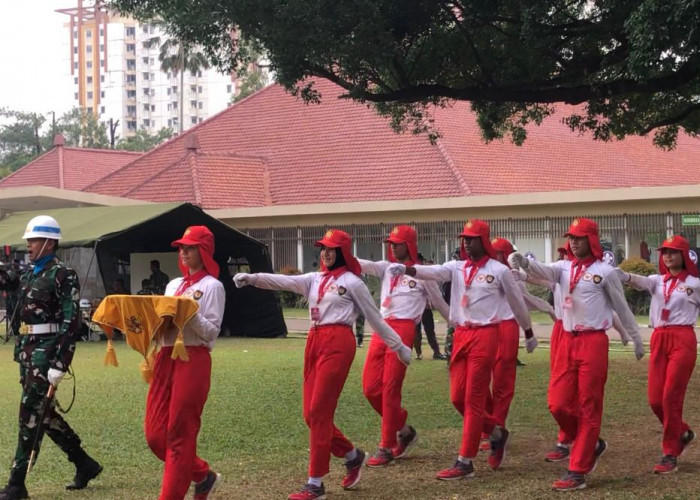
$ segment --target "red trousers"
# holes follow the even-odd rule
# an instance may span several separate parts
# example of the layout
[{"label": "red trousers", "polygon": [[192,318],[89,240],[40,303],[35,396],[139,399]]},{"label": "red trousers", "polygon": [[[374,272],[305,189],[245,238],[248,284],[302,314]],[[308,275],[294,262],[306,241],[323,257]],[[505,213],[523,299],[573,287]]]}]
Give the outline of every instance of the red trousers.
[{"label": "red trousers", "polygon": [[683,420],[682,415],[685,395],[687,387],[695,366],[697,354],[697,342],[694,330],[689,326],[670,326],[656,328],[653,333],[651,341],[651,351],[648,376],[648,397],[650,406],[663,425],[663,455],[679,456],[682,451],[680,440],[681,435],[690,428]]},{"label": "red trousers", "polygon": [[156,356],[153,371],[153,376],[147,398],[145,422],[145,434],[148,445],[156,456],[165,463],[160,496],[160,500],[180,500],[184,498],[192,482],[202,482],[210,469],[207,463],[196,454],[197,438],[200,429],[202,412],[209,392],[211,372],[211,358],[208,348],[204,346],[187,346],[189,361],[175,360],[171,359],[172,347],[163,347]]},{"label": "red trousers", "polygon": [[484,427],[485,407],[492,372],[498,346],[498,324],[484,327],[472,328],[459,327],[455,330],[450,365],[450,392],[451,402],[463,417],[463,434],[459,455],[469,458],[475,458],[478,452],[480,435]]},{"label": "red trousers", "polygon": [[310,430],[310,454],[309,477],[322,477],[329,472],[330,456],[342,457],[355,448],[353,445],[334,424],[334,415],[338,401],[346,380],[356,352],[355,338],[349,325],[325,325],[312,328],[309,332],[304,355],[303,407],[304,418]]},{"label": "red trousers", "polygon": [[550,411],[558,423],[568,442],[573,442],[570,458],[569,471],[585,474],[591,471],[594,463],[594,454],[599,436],[603,411],[604,393],[608,367],[608,337],[603,330],[578,334],[564,332],[559,339],[554,362],[551,368],[551,373],[548,400]]},{"label": "red trousers", "polygon": [[[550,338],[550,374],[555,364],[556,355],[559,344],[559,340],[564,332],[562,320],[557,320],[554,324]],[[557,442],[563,444],[571,444],[573,437],[567,437],[564,431],[560,427],[558,434]],[[551,386],[553,378],[550,375],[550,387],[549,391],[551,391]],[[576,412],[572,408],[571,412]]]},{"label": "red trousers", "polygon": [[[389,449],[397,446],[397,432],[406,424],[408,412],[401,406],[401,398],[402,386],[407,367],[401,362],[395,352],[388,348],[382,339],[376,333],[372,336],[363,372],[363,391],[366,398],[378,414],[382,416],[381,440],[380,447]],[[411,320],[388,319],[387,322],[401,338],[404,344],[411,348],[415,337],[415,322]]]},{"label": "red trousers", "polygon": [[487,393],[486,406],[486,416],[484,422],[484,434],[490,434],[495,426],[505,427],[505,423],[514,394],[516,378],[517,359],[519,344],[519,326],[516,320],[512,319],[501,322],[498,326],[497,343],[497,352],[492,373],[491,390]]}]

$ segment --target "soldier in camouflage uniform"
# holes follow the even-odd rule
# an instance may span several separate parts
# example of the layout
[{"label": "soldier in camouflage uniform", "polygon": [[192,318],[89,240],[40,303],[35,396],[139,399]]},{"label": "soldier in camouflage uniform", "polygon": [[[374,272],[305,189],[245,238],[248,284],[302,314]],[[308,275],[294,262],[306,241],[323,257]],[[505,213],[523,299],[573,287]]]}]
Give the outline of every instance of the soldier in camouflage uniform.
[{"label": "soldier in camouflage uniform", "polygon": [[[0,500],[15,500],[29,498],[25,485],[25,481],[31,450],[35,443],[37,452],[40,445],[41,433],[37,434],[40,423],[40,410],[50,385],[57,386],[71,365],[78,333],[79,311],[78,303],[79,283],[75,272],[57,259],[55,255],[61,235],[59,226],[53,218],[46,216],[38,216],[31,220],[24,236],[27,241],[28,255],[35,267],[20,277],[11,270],[6,271],[0,282],[0,287],[8,288],[19,283],[18,308],[11,327],[17,336],[13,359],[20,364],[20,382],[23,388],[19,414],[19,439],[9,481],[6,487],[0,490]],[[41,425],[50,438],[67,454],[68,459],[76,465],[76,474],[73,483],[67,485],[66,489],[83,489],[103,468],[82,449],[80,439],[67,423],[57,412],[52,402]]]}]

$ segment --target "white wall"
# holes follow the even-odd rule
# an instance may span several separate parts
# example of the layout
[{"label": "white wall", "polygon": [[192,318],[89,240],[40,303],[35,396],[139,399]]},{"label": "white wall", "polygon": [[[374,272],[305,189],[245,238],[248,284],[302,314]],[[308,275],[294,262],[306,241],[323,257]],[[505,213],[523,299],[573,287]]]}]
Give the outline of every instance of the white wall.
[{"label": "white wall", "polygon": [[140,290],[141,280],[149,278],[151,273],[150,264],[150,260],[159,260],[161,270],[168,275],[171,280],[181,275],[177,262],[177,251],[165,253],[130,253],[131,293],[134,294]]}]

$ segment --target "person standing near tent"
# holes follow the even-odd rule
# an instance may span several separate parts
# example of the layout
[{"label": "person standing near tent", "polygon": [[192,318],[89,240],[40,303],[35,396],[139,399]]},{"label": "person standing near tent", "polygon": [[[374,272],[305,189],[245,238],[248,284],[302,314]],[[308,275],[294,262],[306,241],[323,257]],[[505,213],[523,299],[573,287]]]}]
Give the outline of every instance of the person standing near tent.
[{"label": "person standing near tent", "polygon": [[[400,262],[408,266],[418,263],[417,236],[415,229],[409,226],[396,226],[385,241],[388,245],[388,261],[373,261],[358,259],[363,273],[378,277],[381,281],[381,315],[389,326],[397,332],[409,350],[413,346],[416,327],[429,301],[445,318],[449,318],[449,307],[443,299],[438,284],[405,277],[391,275],[385,271],[392,262]],[[379,334],[375,333],[371,339],[362,377],[364,395],[378,414],[382,416],[381,439],[378,450],[368,461],[368,467],[382,467],[388,465],[398,458],[403,458],[418,439],[417,431],[407,423],[408,414],[401,404],[401,391],[407,367],[390,350]]]},{"label": "person standing near tent", "polygon": [[150,261],[150,267],[152,272],[149,279],[151,288],[155,295],[163,295],[166,287],[170,281],[169,276],[163,272],[160,268],[160,264],[159,260],[155,260]]},{"label": "person standing near tent", "polygon": [[550,411],[573,446],[570,454],[568,471],[563,477],[553,483],[552,488],[559,491],[568,491],[586,488],[585,476],[594,470],[598,460],[607,449],[607,443],[600,438],[605,386],[608,368],[608,337],[605,331],[612,326],[612,311],[617,312],[635,345],[635,354],[638,360],[644,356],[644,348],[636,321],[626,302],[620,281],[614,268],[602,262],[603,252],[600,242],[597,223],[589,219],[581,218],[574,220],[565,235],[568,239],[566,248],[570,259],[546,265],[528,259],[517,252],[510,255],[509,261],[514,268],[521,268],[534,277],[560,283],[563,299],[562,303],[564,332],[559,339],[552,369],[548,400]]},{"label": "person standing near tent", "polygon": [[450,395],[452,403],[463,417],[463,429],[461,446],[457,460],[453,466],[438,472],[437,478],[441,480],[453,480],[474,476],[473,460],[478,453],[480,436],[484,428],[490,434],[492,455],[499,455],[502,462],[509,435],[508,429],[493,425],[489,429],[485,424],[485,405],[498,345],[498,325],[501,321],[502,302],[507,301],[520,326],[525,330],[526,340],[533,337],[529,316],[521,293],[507,267],[496,260],[497,255],[491,244],[489,224],[481,220],[469,220],[461,233],[461,260],[433,266],[408,266],[398,263],[392,264],[387,271],[393,276],[405,275],[419,279],[445,282],[452,281],[449,321],[456,326],[450,364]]},{"label": "person standing near tent", "polygon": [[29,498],[25,482],[32,450],[38,453],[44,431],[61,449],[76,468],[75,480],[65,488],[71,490],[82,489],[103,471],[102,466],[88,455],[82,447],[80,438],[56,410],[52,399],[47,412],[42,414],[42,406],[52,385],[55,390],[71,366],[79,330],[79,310],[78,301],[80,286],[76,273],[55,257],[61,232],[58,222],[50,216],[41,215],[30,220],[23,237],[27,242],[27,254],[34,267],[19,278],[15,273],[8,273],[6,282],[19,281],[18,304],[12,327],[17,335],[13,359],[20,365],[20,382],[23,389],[19,414],[19,439],[8,483],[0,492],[0,500],[15,500]]},{"label": "person standing near tent", "polygon": [[356,346],[352,328],[359,310],[387,346],[407,366],[411,360],[411,350],[382,318],[366,286],[360,278],[361,266],[351,252],[352,239],[345,231],[330,229],[315,245],[321,248],[321,271],[292,276],[261,273],[255,274],[236,273],[234,280],[237,287],[252,285],[263,289],[292,291],[303,295],[309,302],[311,327],[308,335],[304,358],[303,408],[304,418],[310,429],[310,457],[308,481],[299,492],[289,495],[288,500],[311,500],[325,498],[325,489],[322,479],[329,471],[330,456],[344,457],[346,470],[342,483],[343,489],[353,489],[360,480],[362,467],[366,460],[366,453],[352,444],[333,423],[337,404],[356,352]]},{"label": "person standing near tent", "polygon": [[147,443],[155,455],[165,463],[159,500],[180,500],[184,498],[192,482],[195,483],[194,500],[206,500],[216,488],[221,476],[210,468],[208,463],[199,457],[196,449],[202,414],[208,395],[211,379],[211,351],[220,332],[225,306],[225,293],[223,285],[218,279],[219,267],[214,258],[215,245],[214,234],[205,226],[189,226],[182,237],[171,244],[179,251],[178,265],[184,276],[173,280],[165,288],[165,296],[179,296],[192,298],[200,305],[197,314],[185,324],[182,336],[186,352],[185,359],[180,359],[174,351],[180,332],[171,324],[158,340],[159,348],[156,356],[146,405],[145,432]]},{"label": "person standing near tent", "polygon": [[658,274],[647,276],[626,273],[618,268],[622,281],[635,288],[651,293],[650,323],[653,329],[648,377],[648,400],[653,411],[663,425],[662,458],[652,471],[658,474],[666,474],[678,471],[677,460],[696,435],[683,419],[683,407],[686,390],[695,366],[697,355],[697,342],[694,330],[700,311],[700,283],[697,266],[689,256],[690,244],[686,238],[676,235],[666,239],[659,249]]}]

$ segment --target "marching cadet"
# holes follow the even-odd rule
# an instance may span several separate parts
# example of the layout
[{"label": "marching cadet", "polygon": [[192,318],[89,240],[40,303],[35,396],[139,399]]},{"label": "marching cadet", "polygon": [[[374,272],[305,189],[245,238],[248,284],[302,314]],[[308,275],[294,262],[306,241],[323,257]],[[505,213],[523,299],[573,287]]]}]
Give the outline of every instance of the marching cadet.
[{"label": "marching cadet", "polygon": [[580,218],[574,220],[565,235],[568,239],[566,248],[570,258],[548,265],[530,261],[518,252],[511,254],[509,261],[514,268],[521,268],[534,277],[560,283],[562,294],[563,324],[564,332],[559,339],[552,369],[549,393],[549,409],[572,445],[568,472],[560,479],[554,482],[552,488],[560,492],[586,488],[585,476],[595,469],[597,461],[607,448],[607,443],[599,437],[603,410],[604,392],[608,368],[608,337],[605,331],[613,326],[613,311],[618,313],[625,328],[634,341],[636,358],[641,359],[644,355],[644,348],[637,324],[626,302],[620,281],[614,268],[602,262],[603,253],[599,238],[597,223],[589,219]]},{"label": "marching cadet", "polygon": [[[409,266],[418,263],[417,236],[415,229],[409,226],[396,226],[388,236],[388,261],[373,261],[358,259],[364,274],[376,276],[381,279],[381,315],[390,327],[399,334],[404,344],[409,348],[414,344],[415,330],[429,301],[447,319],[449,315],[449,307],[443,298],[438,283],[391,275],[385,271],[391,262],[400,262]],[[383,467],[405,456],[418,439],[417,431],[407,423],[408,413],[401,405],[401,393],[406,367],[387,346],[378,334],[372,336],[363,372],[363,392],[375,411],[382,417],[380,449],[368,460],[368,467]]]},{"label": "marching cadet", "polygon": [[[502,304],[505,300],[525,332],[526,339],[534,338],[526,305],[508,267],[497,261],[497,255],[491,244],[489,224],[480,220],[469,220],[461,234],[461,260],[430,266],[407,266],[396,262],[389,267],[388,272],[395,276],[407,275],[415,278],[442,282],[451,281],[450,322],[456,326],[450,364],[450,394],[452,403],[463,417],[463,436],[458,458],[453,466],[438,472],[437,478],[441,480],[452,480],[474,476],[473,460],[478,453],[480,436],[484,429],[491,435],[492,455],[500,454],[502,461],[509,436],[508,430],[485,418],[485,406],[498,345],[498,326],[502,319],[499,315],[503,310]],[[529,339],[529,345],[536,343]]]},{"label": "marching cadet", "polygon": [[356,353],[355,339],[351,330],[357,314],[361,312],[377,334],[393,353],[407,366],[411,360],[411,350],[382,318],[361,278],[361,266],[351,252],[352,238],[342,230],[330,229],[315,245],[321,248],[321,271],[295,276],[289,276],[263,273],[251,274],[239,273],[233,278],[237,287],[251,285],[265,289],[294,291],[308,299],[311,324],[304,357],[303,408],[304,418],[310,430],[310,456],[308,481],[299,492],[289,495],[288,500],[310,500],[326,498],[325,489],[322,479],[329,471],[330,456],[345,457],[346,474],[342,481],[342,487],[347,490],[354,489],[361,479],[361,470],[367,459],[366,453],[352,444],[334,424],[334,416],[338,401]]},{"label": "marching cadet", "polygon": [[663,425],[662,458],[653,469],[653,473],[666,474],[677,471],[677,460],[696,435],[682,418],[686,390],[695,366],[697,355],[697,342],[694,329],[700,310],[700,283],[697,266],[689,257],[690,244],[686,238],[676,235],[666,239],[659,249],[659,273],[647,277],[626,273],[618,269],[622,281],[637,289],[651,292],[650,324],[653,328],[648,377],[648,400],[653,411]]},{"label": "marching cadet", "polygon": [[[0,500],[15,500],[29,498],[25,483],[31,454],[39,451],[44,431],[61,449],[76,468],[75,480],[65,488],[71,490],[82,489],[103,471],[102,466],[88,455],[82,447],[80,438],[56,410],[53,400],[47,401],[50,386],[57,387],[69,369],[72,361],[79,330],[79,282],[76,273],[55,257],[62,231],[54,218],[42,215],[33,218],[29,223],[23,237],[27,242],[27,253],[34,267],[19,277],[13,272],[4,273],[0,281],[1,288],[19,281],[18,303],[11,327],[17,335],[13,359],[20,365],[20,382],[23,389],[19,414],[19,439],[8,483],[0,492]],[[45,399],[49,405],[41,415]]]}]

